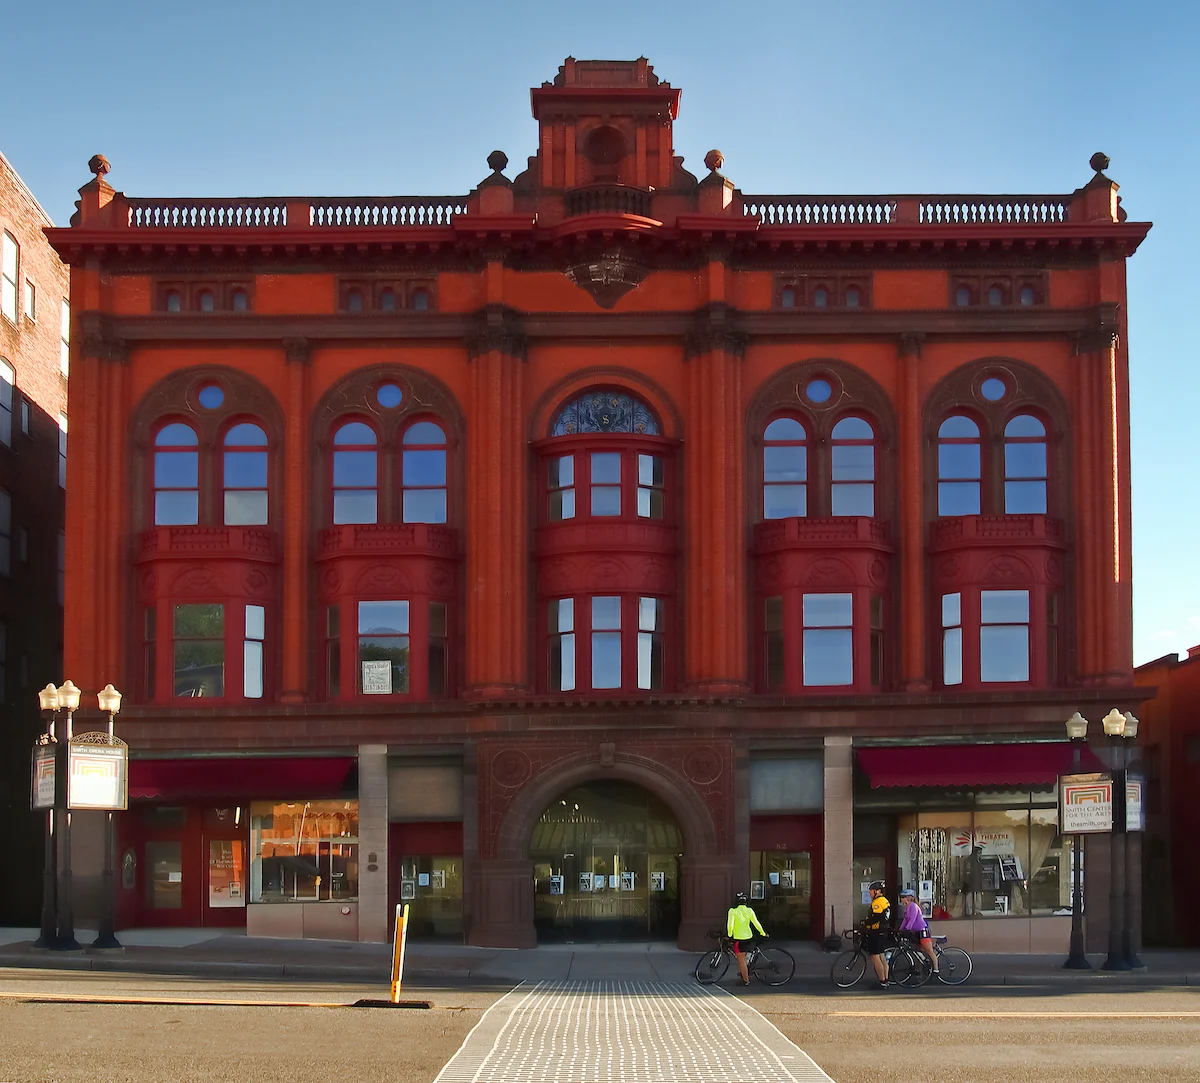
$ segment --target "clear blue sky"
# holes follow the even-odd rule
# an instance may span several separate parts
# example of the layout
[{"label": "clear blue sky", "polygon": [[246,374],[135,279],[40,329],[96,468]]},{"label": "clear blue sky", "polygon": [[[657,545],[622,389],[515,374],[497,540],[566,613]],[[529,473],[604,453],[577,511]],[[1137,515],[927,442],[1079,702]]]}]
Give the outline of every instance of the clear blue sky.
[{"label": "clear blue sky", "polygon": [[694,173],[711,146],[726,153],[725,173],[750,192],[1069,192],[1091,177],[1086,161],[1095,149],[1108,152],[1130,218],[1156,223],[1130,268],[1136,661],[1200,643],[1200,484],[1194,440],[1200,408],[1195,259],[1200,253],[1200,99],[1197,57],[1200,17],[1194,4],[1087,0],[990,5],[955,3],[785,3],[508,2],[411,3],[211,0],[204,4],[41,2],[8,5],[0,32],[5,109],[0,116],[0,147],[56,221],[65,224],[92,153],[108,155],[115,187],[139,195],[446,194],[465,192],[486,174],[485,155],[500,147],[519,168],[536,146],[527,90],[554,75],[563,58],[649,58],[659,75],[684,91],[675,142]]}]

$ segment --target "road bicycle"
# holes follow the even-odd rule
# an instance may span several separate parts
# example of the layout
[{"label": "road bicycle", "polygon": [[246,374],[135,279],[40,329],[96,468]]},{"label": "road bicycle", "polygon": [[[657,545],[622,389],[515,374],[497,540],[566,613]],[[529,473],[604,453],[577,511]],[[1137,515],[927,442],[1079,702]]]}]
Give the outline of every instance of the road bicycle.
[{"label": "road bicycle", "polygon": [[[958,947],[947,946],[948,936],[936,936],[932,938],[938,962],[937,978],[945,985],[960,985],[968,979],[973,969],[973,961],[968,952]],[[917,942],[901,939],[896,950],[907,956],[907,963],[903,965],[903,976],[897,980],[907,988],[920,988],[935,976],[930,959],[920,948]]]},{"label": "road bicycle", "polygon": [[[745,951],[748,973],[768,986],[781,986],[793,977],[796,962],[789,952],[782,948],[773,946],[765,947],[758,941],[753,941]],[[702,955],[695,968],[695,976],[698,982],[707,985],[719,981],[726,973],[733,955],[733,940],[717,932],[710,932],[709,937],[719,941],[720,946]]]},{"label": "road bicycle", "polygon": [[[883,953],[888,965],[889,983],[908,988],[918,988],[933,978],[933,970],[929,960],[916,943],[904,939],[889,945]],[[869,970],[873,973],[873,966],[866,948],[865,939],[859,929],[844,931],[843,936],[854,943],[853,949],[840,953],[831,968],[831,978],[838,988],[849,988],[857,984]],[[946,946],[948,936],[934,937],[935,954],[939,957],[938,979],[944,984],[959,985],[966,981],[974,967],[971,958],[964,949]]]}]

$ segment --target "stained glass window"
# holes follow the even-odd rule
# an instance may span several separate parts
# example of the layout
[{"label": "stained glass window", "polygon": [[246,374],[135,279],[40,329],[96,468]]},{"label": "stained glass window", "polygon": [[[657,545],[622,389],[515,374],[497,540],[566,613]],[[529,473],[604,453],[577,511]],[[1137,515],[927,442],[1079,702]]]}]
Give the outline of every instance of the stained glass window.
[{"label": "stained glass window", "polygon": [[580,396],[562,408],[551,425],[550,436],[562,436],[583,433],[628,433],[642,435],[659,435],[659,425],[652,412],[643,402],[625,393],[611,390],[597,390]]}]

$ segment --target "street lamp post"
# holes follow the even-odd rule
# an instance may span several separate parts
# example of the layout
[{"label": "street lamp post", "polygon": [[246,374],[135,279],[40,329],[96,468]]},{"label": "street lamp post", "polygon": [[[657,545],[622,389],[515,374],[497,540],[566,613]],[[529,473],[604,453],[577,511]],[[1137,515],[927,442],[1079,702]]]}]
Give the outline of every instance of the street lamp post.
[{"label": "street lamp post", "polygon": [[[46,808],[46,828],[44,844],[44,860],[40,935],[35,942],[35,947],[45,949],[53,948],[57,938],[56,909],[57,883],[57,850],[55,834],[55,807]],[[44,744],[56,747],[55,725],[58,706],[58,689],[51,683],[39,692],[39,704],[46,722],[46,732],[41,739]],[[56,761],[56,770],[60,767]]]},{"label": "street lamp post", "polygon": [[[121,945],[115,935],[115,889],[114,880],[115,834],[114,812],[110,810],[106,812],[105,845],[105,860],[102,878],[102,907],[97,937],[92,946],[94,949],[109,950],[121,949]],[[107,735],[111,742],[114,736],[114,719],[120,708],[122,695],[110,682],[98,694],[98,706],[107,716]]]},{"label": "street lamp post", "polygon": [[[1092,968],[1086,956],[1082,920],[1083,909],[1081,868],[1083,836],[1075,832],[1072,843],[1072,912],[1069,956],[1063,965],[1064,969],[1086,970]],[[1079,712],[1075,712],[1066,722],[1066,731],[1073,748],[1073,772],[1078,773],[1081,766],[1081,749],[1086,740],[1088,722]]]},{"label": "street lamp post", "polygon": [[1126,725],[1126,716],[1114,708],[1102,720],[1104,734],[1108,739],[1113,778],[1114,812],[1112,831],[1110,835],[1110,889],[1108,953],[1102,969],[1123,971],[1131,969],[1125,950],[1124,935],[1125,913],[1126,848],[1124,787],[1125,783],[1123,739]]},{"label": "street lamp post", "polygon": [[[58,926],[54,949],[62,951],[80,951],[81,947],[75,937],[74,928],[71,839],[71,813],[68,806],[62,813],[59,841],[59,859],[60,873],[57,894]],[[66,725],[65,736],[68,749],[73,733],[73,714],[80,707],[81,691],[69,678],[57,690],[57,707],[66,711]]]},{"label": "street lamp post", "polygon": [[[1139,956],[1141,936],[1141,886],[1142,882],[1140,808],[1138,822],[1131,830],[1127,819],[1124,825],[1126,830],[1125,843],[1125,892],[1123,946],[1124,957],[1131,969],[1140,969],[1145,966]],[[1140,720],[1131,712],[1127,712],[1123,737],[1131,742],[1136,740]],[[1136,757],[1136,745],[1125,746],[1126,776],[1132,757]],[[1126,802],[1128,801],[1128,783],[1126,778]],[[1145,796],[1139,795],[1139,803]]]}]

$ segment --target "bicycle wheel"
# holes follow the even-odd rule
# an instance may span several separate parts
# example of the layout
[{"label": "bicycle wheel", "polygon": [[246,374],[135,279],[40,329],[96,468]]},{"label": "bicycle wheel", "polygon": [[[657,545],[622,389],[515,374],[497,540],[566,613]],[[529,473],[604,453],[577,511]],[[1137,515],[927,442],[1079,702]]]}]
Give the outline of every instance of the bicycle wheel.
[{"label": "bicycle wheel", "polygon": [[905,946],[889,948],[884,954],[888,965],[888,982],[894,985],[908,986],[916,965],[909,951]]},{"label": "bicycle wheel", "polygon": [[969,954],[963,949],[956,947],[943,948],[939,953],[939,967],[938,976],[943,983],[951,985],[963,984],[969,977],[973,968],[973,962]]},{"label": "bicycle wheel", "polygon": [[706,985],[715,983],[723,977],[729,965],[729,954],[722,950],[718,949],[704,953],[698,961],[695,970],[695,976],[698,982]]},{"label": "bicycle wheel", "polygon": [[752,970],[753,976],[768,986],[779,986],[786,983],[792,978],[795,968],[794,958],[784,949],[772,946],[760,949],[755,958]]},{"label": "bicycle wheel", "polygon": [[849,988],[855,985],[862,978],[866,968],[866,957],[860,950],[850,950],[840,954],[833,963],[831,970],[831,977],[835,985],[840,988]]},{"label": "bicycle wheel", "polygon": [[908,972],[900,979],[900,983],[906,988],[920,988],[932,977],[932,965],[925,954],[909,944],[902,949],[909,966]]}]

